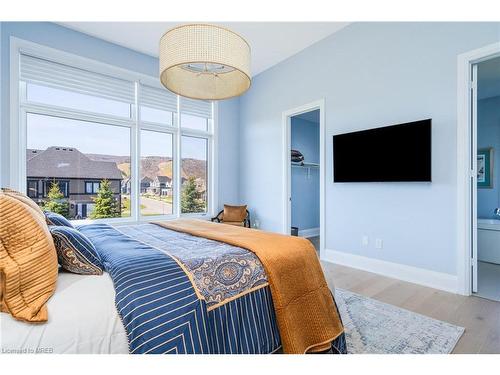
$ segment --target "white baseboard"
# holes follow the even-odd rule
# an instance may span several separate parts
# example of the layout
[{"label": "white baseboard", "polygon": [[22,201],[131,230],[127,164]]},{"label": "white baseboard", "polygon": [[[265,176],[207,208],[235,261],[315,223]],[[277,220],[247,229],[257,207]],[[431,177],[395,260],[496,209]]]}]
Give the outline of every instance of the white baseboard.
[{"label": "white baseboard", "polygon": [[301,230],[300,231],[299,229],[298,236],[308,238],[308,237],[312,237],[319,236],[320,234],[320,228],[318,227],[316,228],[312,228]]},{"label": "white baseboard", "polygon": [[443,273],[381,260],[328,249],[326,249],[322,254],[322,260],[374,273],[393,278],[453,293],[459,294],[458,290],[458,277],[454,275]]}]

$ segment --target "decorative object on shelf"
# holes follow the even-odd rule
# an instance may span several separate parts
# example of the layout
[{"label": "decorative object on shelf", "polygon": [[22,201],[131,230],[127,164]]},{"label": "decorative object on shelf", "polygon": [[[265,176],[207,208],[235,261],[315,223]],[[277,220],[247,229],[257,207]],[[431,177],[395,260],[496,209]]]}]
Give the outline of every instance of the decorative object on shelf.
[{"label": "decorative object on shelf", "polygon": [[491,147],[488,148],[478,149],[477,154],[477,188],[493,188],[493,177],[494,159],[493,155],[494,149]]},{"label": "decorative object on shelf", "polygon": [[304,161],[304,157],[302,153],[300,151],[291,149],[291,162],[294,163],[300,163]]},{"label": "decorative object on shelf", "polygon": [[176,27],[168,31],[161,37],[159,54],[160,66],[160,82],[169,90],[175,93],[189,98],[207,100],[216,100],[225,99],[241,95],[248,90],[251,84],[250,65],[250,46],[242,37],[230,30],[219,26],[206,24],[188,24]]},{"label": "decorative object on shelf", "polygon": [[224,205],[224,210],[221,210],[217,215],[217,216],[212,218],[211,221],[214,222],[222,223],[231,225],[242,226],[249,228],[251,227],[250,214],[248,210],[246,205],[242,206],[236,206]]},{"label": "decorative object on shelf", "polygon": [[304,155],[299,151],[297,150],[291,149],[291,166],[294,167],[298,167],[307,168],[307,177],[309,180],[310,176],[311,168],[319,168],[319,164],[306,162],[304,161],[305,159]]}]

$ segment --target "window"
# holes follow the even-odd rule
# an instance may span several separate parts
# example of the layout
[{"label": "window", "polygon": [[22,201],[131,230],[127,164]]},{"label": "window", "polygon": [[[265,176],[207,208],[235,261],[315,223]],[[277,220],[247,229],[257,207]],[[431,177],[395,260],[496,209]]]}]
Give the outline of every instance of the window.
[{"label": "window", "polygon": [[64,181],[53,179],[47,179],[43,181],[44,191],[43,198],[45,198],[49,197],[49,193],[51,189],[55,185],[56,185],[58,190],[63,198],[68,198],[69,196],[69,181]]},{"label": "window", "polygon": [[173,184],[173,138],[172,134],[148,130],[143,130],[141,133],[141,143],[140,148],[141,152],[140,175],[140,212],[143,216],[166,215],[171,215],[173,212],[173,199],[174,195]]},{"label": "window", "polygon": [[130,103],[126,103],[114,100],[83,94],[73,92],[30,83],[27,83],[27,101],[31,102],[68,108],[76,110],[89,111],[109,115],[129,118],[131,115],[131,107]]},{"label": "window", "polygon": [[85,184],[85,193],[88,194],[97,194],[100,188],[100,182],[86,181]]},{"label": "window", "polygon": [[205,132],[209,130],[210,124],[212,117],[212,113],[211,104],[208,102],[189,99],[183,98],[181,101],[181,127],[187,129],[191,129]]},{"label": "window", "polygon": [[28,181],[38,177],[44,181],[44,192],[41,204],[45,205],[57,198],[48,194],[53,183],[57,184],[59,191],[66,200],[68,207],[64,214],[70,219],[84,218],[78,211],[78,205],[94,203],[94,199],[89,194],[95,195],[99,190],[103,181],[107,181],[107,186],[114,198],[114,202],[108,211],[110,217],[130,217],[130,201],[128,196],[121,194],[121,182],[130,176],[130,127],[111,125],[101,123],[30,113],[26,113],[27,147],[26,172]]},{"label": "window", "polygon": [[181,147],[182,151],[181,167],[183,171],[181,199],[181,213],[199,213],[207,211],[207,181],[208,139],[189,136],[182,136],[182,143]]},{"label": "window", "polygon": [[181,114],[181,126],[184,128],[206,131],[208,127],[208,119],[201,117],[191,115],[187,114]]},{"label": "window", "polygon": [[[19,185],[41,206],[49,205],[52,200],[65,204],[68,210],[63,213],[70,219],[97,218],[93,213],[99,211],[99,218],[107,219],[130,218],[135,220],[155,216],[178,216],[182,214],[205,214],[211,211],[210,191],[214,131],[213,120],[213,103],[182,98],[159,86],[156,79],[82,59],[83,68],[74,65],[80,64],[78,58],[28,43],[15,42],[20,44],[18,57],[19,71],[19,119],[21,131],[13,136],[19,137],[19,144],[26,144],[26,149],[22,150],[25,169],[19,172]],[[110,201],[96,201],[97,193],[109,193],[114,198]],[[48,193],[53,185],[57,189]]]},{"label": "window", "polygon": [[165,90],[145,85],[141,85],[140,88],[140,118],[141,122],[147,122],[170,126],[175,126],[175,115],[177,112],[177,96]]},{"label": "window", "polygon": [[28,180],[28,186],[27,193],[28,197],[33,198],[38,198],[38,180]]},{"label": "window", "polygon": [[173,118],[174,114],[172,112],[154,108],[152,108],[145,106],[141,106],[141,120],[145,122],[152,122],[165,124],[173,127]]}]

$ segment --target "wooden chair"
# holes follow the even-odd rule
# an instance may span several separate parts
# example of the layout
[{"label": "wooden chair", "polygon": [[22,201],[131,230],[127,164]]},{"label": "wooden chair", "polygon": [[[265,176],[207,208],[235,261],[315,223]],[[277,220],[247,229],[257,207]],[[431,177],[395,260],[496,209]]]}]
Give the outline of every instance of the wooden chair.
[{"label": "wooden chair", "polygon": [[[251,227],[250,215],[249,210],[245,209],[246,214],[245,218],[241,221],[225,221],[224,218],[224,211],[226,210],[221,210],[215,217],[211,218],[211,221],[214,222],[222,223],[232,225],[241,226],[249,228]],[[225,205],[225,208],[227,211],[227,207],[231,207],[240,209],[247,206],[229,206]]]}]

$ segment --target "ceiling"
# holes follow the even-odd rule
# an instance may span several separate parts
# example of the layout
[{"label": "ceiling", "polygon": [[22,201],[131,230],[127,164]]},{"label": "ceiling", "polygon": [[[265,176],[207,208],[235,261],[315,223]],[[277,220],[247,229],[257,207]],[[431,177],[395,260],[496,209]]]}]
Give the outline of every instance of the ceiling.
[{"label": "ceiling", "polygon": [[500,96],[500,57],[492,59],[482,62],[478,64],[478,99],[483,99],[496,96]]},{"label": "ceiling", "polygon": [[[243,36],[250,44],[252,52],[252,75],[255,75],[271,67],[346,26],[349,23],[333,22],[228,22],[216,24],[227,27]],[[110,42],[153,56],[157,58],[159,40],[165,31],[180,24],[176,22],[65,22],[60,24],[67,27]]]}]

